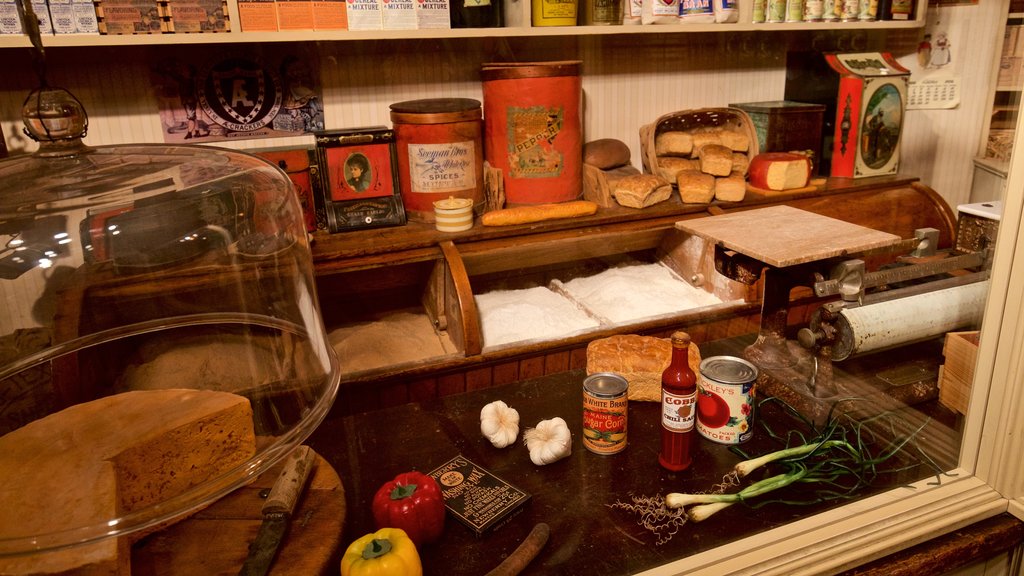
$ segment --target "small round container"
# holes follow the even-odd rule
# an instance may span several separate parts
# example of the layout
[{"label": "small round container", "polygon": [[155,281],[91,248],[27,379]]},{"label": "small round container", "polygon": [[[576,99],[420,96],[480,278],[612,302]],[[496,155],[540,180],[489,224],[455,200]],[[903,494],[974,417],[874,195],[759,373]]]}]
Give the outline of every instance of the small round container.
[{"label": "small round container", "polygon": [[697,404],[697,430],[700,435],[712,441],[724,444],[738,444],[748,441],[753,435],[755,390],[758,371],[754,365],[740,358],[728,356],[716,356],[704,359],[699,366]]},{"label": "small round container", "polygon": [[628,382],[620,375],[608,371],[589,375],[583,382],[583,445],[592,452],[605,455],[617,453],[625,449],[627,442]]},{"label": "small round container", "polygon": [[438,231],[445,232],[456,232],[468,230],[473,227],[473,200],[466,198],[458,198],[451,197],[433,202],[435,213],[435,226]]},{"label": "small round container", "polygon": [[394,129],[400,188],[405,209],[410,221],[433,222],[435,217],[434,202],[451,197],[470,199],[476,211],[481,212],[484,204],[483,155],[482,133],[483,129],[481,101],[465,98],[441,98],[406,101],[392,104],[390,114]]}]

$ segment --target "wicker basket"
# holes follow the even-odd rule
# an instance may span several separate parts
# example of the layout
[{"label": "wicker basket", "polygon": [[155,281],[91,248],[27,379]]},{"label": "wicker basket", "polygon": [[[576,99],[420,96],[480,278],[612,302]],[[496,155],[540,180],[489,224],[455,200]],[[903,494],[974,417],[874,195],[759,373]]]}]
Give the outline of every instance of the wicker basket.
[{"label": "wicker basket", "polygon": [[657,159],[655,141],[658,134],[671,131],[692,131],[705,128],[722,128],[743,133],[748,136],[749,146],[746,156],[751,159],[758,154],[758,138],[752,121],[745,111],[735,108],[707,108],[674,112],[662,116],[655,121],[640,128],[641,155],[644,172],[657,174]]}]

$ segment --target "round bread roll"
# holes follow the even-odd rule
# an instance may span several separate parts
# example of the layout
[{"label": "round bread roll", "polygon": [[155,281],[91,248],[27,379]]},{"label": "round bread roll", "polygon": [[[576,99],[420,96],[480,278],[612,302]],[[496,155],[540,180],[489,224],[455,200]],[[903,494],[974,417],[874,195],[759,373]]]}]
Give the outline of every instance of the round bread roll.
[{"label": "round bread roll", "polygon": [[583,162],[603,170],[608,170],[629,164],[631,159],[631,152],[625,143],[617,139],[607,138],[588,142],[583,145]]}]

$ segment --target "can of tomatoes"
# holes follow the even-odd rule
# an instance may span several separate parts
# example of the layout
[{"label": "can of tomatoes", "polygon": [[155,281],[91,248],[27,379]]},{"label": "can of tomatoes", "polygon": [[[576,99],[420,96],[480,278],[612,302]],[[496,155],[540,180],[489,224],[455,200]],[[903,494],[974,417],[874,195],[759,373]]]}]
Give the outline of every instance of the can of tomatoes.
[{"label": "can of tomatoes", "polygon": [[753,436],[754,406],[758,370],[753,364],[740,358],[728,356],[716,356],[704,359],[699,367],[697,403],[697,430],[700,435],[712,441],[724,444],[737,444],[745,442]]},{"label": "can of tomatoes", "polygon": [[627,442],[628,382],[621,375],[609,372],[590,374],[583,382],[583,445],[592,452],[605,455],[617,453],[625,449]]}]

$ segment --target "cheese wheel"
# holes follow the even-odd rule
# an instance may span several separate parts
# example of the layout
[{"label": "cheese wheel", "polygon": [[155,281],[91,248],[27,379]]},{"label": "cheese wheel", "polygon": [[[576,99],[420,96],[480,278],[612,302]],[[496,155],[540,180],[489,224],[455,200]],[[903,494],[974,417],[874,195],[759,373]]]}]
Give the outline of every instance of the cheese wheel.
[{"label": "cheese wheel", "polygon": [[[250,402],[242,396],[224,392],[173,389],[128,392],[78,404],[0,436],[0,539],[49,534],[74,527],[93,526],[164,501],[246,462],[256,452]],[[0,574],[130,574],[129,536],[33,555],[0,557]]]},{"label": "cheese wheel", "polygon": [[786,152],[770,152],[756,155],[750,162],[748,170],[748,176],[750,184],[758,188],[777,191],[803,187],[807,185],[810,175],[810,160],[806,155]]}]

